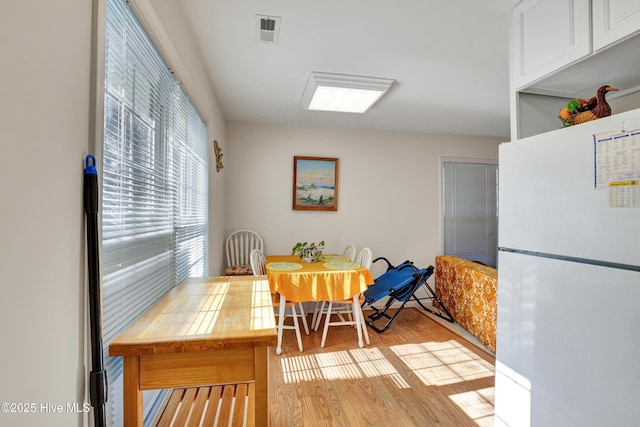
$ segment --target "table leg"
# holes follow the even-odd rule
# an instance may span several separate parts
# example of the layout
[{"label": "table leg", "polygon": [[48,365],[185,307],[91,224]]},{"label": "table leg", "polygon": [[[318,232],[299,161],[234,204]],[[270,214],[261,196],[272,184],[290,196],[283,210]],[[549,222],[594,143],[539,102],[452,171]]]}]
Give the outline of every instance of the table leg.
[{"label": "table leg", "polygon": [[125,427],[143,427],[143,404],[142,393],[139,380],[140,376],[140,362],[138,356],[123,356],[123,401],[124,423]]},{"label": "table leg", "polygon": [[268,379],[269,375],[268,356],[268,351],[267,347],[262,347],[258,348],[255,348],[255,403],[255,425],[267,427],[269,423],[268,406],[269,408],[269,392]]},{"label": "table leg", "polygon": [[358,311],[360,318],[360,323],[363,333],[366,345],[370,345],[370,341],[366,323],[362,309],[360,304],[358,304]]},{"label": "table leg", "polygon": [[285,315],[286,303],[286,299],[284,296],[280,295],[279,313],[277,333],[277,341],[276,354],[279,355],[282,353],[282,344],[283,330]]},{"label": "table leg", "polygon": [[361,349],[363,346],[362,330],[361,317],[361,313],[359,309],[359,294],[353,295],[353,309],[352,309],[354,317],[355,324],[358,335],[358,344]]}]

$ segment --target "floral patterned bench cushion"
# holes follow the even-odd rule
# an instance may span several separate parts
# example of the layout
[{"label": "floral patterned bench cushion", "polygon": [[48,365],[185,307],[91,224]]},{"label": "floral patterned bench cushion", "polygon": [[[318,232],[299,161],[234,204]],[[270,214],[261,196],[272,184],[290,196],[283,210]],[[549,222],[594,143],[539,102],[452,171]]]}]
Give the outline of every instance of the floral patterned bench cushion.
[{"label": "floral patterned bench cushion", "polygon": [[253,275],[253,273],[250,265],[249,264],[245,264],[243,265],[234,265],[230,266],[225,269],[224,275],[229,276],[236,276]]},{"label": "floral patterned bench cushion", "polygon": [[497,269],[449,255],[436,256],[435,285],[435,293],[452,315],[457,323],[476,337],[484,345],[495,354],[496,347],[497,293]]}]

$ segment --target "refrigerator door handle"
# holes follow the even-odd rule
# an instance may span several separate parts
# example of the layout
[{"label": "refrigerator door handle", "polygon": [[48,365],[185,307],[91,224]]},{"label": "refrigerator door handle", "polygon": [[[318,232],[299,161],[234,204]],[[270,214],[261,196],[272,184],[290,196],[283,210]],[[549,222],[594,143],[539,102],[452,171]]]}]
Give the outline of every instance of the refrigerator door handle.
[{"label": "refrigerator door handle", "polygon": [[640,265],[617,263],[607,261],[584,258],[541,252],[512,248],[502,247],[498,247],[498,251],[515,253],[545,258],[555,259],[559,260],[579,263],[599,266],[631,271],[640,272]]}]

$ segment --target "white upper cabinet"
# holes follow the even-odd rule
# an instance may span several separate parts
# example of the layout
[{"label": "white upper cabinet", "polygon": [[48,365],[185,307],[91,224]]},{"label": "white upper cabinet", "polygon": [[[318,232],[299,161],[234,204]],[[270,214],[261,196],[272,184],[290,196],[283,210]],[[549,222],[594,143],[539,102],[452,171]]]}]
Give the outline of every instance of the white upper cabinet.
[{"label": "white upper cabinet", "polygon": [[612,44],[632,35],[640,30],[640,0],[592,0],[593,10],[593,50],[597,51]]},{"label": "white upper cabinet", "polygon": [[583,0],[524,0],[513,9],[513,51],[512,60],[513,82],[516,90],[533,82],[586,56],[591,53],[590,21],[590,2]]},{"label": "white upper cabinet", "polygon": [[[510,56],[511,90],[511,136],[513,140],[561,128],[556,112],[572,98],[589,98],[595,95],[598,88],[606,83],[620,90],[607,96],[608,101],[640,92],[640,4],[640,0],[523,0],[514,6],[512,16]],[[634,109],[640,106],[625,104],[624,109]],[[622,112],[614,109],[614,114]]]}]

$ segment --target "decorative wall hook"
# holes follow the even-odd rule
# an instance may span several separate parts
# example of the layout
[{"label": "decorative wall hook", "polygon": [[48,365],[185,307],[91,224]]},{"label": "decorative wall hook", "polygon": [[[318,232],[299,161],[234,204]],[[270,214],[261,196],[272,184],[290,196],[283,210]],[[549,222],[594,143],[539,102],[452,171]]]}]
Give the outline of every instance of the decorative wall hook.
[{"label": "decorative wall hook", "polygon": [[219,146],[217,141],[215,139],[214,142],[214,148],[216,159],[216,171],[219,172],[224,166],[222,162],[222,156],[223,158],[222,150]]}]

